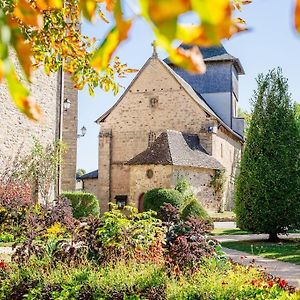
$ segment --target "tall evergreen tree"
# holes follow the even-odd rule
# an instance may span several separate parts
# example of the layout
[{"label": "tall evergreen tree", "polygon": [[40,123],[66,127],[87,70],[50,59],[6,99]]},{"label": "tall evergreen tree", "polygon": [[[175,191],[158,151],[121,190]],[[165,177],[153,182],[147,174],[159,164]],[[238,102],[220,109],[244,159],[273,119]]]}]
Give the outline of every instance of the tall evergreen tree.
[{"label": "tall evergreen tree", "polygon": [[271,70],[267,75],[259,75],[257,79],[257,88],[252,99],[252,116],[244,152],[240,167],[240,173],[237,179],[235,195],[235,210],[237,217],[237,224],[240,228],[258,233],[269,233],[269,239],[273,241],[278,240],[278,233],[285,233],[291,228],[297,227],[300,221],[300,174],[299,170],[300,148],[300,140],[295,117],[295,109],[288,91],[288,84],[287,79],[283,77],[281,69]]}]

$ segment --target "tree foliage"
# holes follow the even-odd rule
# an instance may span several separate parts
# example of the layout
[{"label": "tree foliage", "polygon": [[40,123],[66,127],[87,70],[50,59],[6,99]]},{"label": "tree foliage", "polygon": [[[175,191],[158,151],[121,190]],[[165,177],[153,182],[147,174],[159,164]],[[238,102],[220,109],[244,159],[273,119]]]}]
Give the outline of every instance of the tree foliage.
[{"label": "tree foliage", "polygon": [[287,79],[283,77],[281,69],[271,71],[266,75],[259,75],[257,82],[258,86],[253,98],[253,112],[244,153],[240,167],[240,173],[236,181],[235,208],[237,216],[237,224],[240,228],[260,233],[269,233],[270,237],[276,239],[278,233],[285,233],[290,228],[296,227],[299,223],[300,203],[299,185],[300,181],[299,163],[300,157],[300,141],[295,118],[295,112],[288,89]]},{"label": "tree foliage", "polygon": [[[11,48],[15,52],[22,67],[24,78],[29,83],[33,69],[43,64],[46,74],[57,72],[61,66],[64,71],[72,74],[72,79],[76,88],[81,89],[87,84],[91,95],[97,86],[107,91],[112,89],[116,94],[119,86],[116,82],[116,77],[121,77],[135,70],[130,69],[116,58],[111,62],[115,52],[121,42],[127,39],[130,30],[133,24],[138,18],[142,18],[149,24],[156,36],[157,44],[164,48],[170,56],[171,61],[191,72],[200,73],[206,70],[198,47],[187,49],[178,49],[173,46],[174,40],[187,44],[205,46],[218,45],[222,39],[229,38],[236,33],[245,30],[243,19],[233,17],[233,10],[240,10],[242,5],[250,3],[250,0],[147,0],[139,0],[137,6],[133,6],[131,1],[110,0],[3,0],[0,3],[0,81],[5,77],[11,97],[18,108],[30,118],[34,120],[40,119],[42,114],[40,107],[30,98],[28,86],[24,84],[16,70],[10,56]],[[98,46],[94,40],[82,35],[80,31],[79,21],[82,14],[85,19],[92,22],[100,17],[104,23],[108,23],[107,15],[112,15],[113,22],[107,34]],[[199,19],[198,23],[192,24],[183,24],[179,21],[181,16],[187,13],[194,13]],[[129,6],[133,12],[129,18],[125,18],[124,12]]]}]

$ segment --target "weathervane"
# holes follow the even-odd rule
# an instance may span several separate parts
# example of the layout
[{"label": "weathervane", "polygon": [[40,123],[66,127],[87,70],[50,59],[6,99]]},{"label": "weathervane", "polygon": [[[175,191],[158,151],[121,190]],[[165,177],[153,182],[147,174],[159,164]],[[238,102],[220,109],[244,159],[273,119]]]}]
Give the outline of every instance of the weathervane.
[{"label": "weathervane", "polygon": [[153,48],[153,50],[152,57],[157,58],[158,56],[156,46],[156,41],[154,40],[151,45]]}]

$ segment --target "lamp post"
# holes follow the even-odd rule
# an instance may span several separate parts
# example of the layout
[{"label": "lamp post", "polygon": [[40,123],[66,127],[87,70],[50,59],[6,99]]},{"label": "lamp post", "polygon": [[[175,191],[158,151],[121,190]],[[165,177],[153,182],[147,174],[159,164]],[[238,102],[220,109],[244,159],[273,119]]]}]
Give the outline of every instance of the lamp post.
[{"label": "lamp post", "polygon": [[[70,109],[71,105],[71,101],[67,98],[65,98],[63,104],[64,111],[66,112]],[[87,129],[84,125],[80,130],[82,132],[77,134],[77,138],[84,137],[86,135]]]},{"label": "lamp post", "polygon": [[77,134],[77,138],[84,137],[87,131],[87,128],[84,126],[83,126],[80,131],[81,131],[81,134]]},{"label": "lamp post", "polygon": [[67,98],[66,97],[63,103],[63,107],[65,112],[68,111],[71,105],[71,101]]}]

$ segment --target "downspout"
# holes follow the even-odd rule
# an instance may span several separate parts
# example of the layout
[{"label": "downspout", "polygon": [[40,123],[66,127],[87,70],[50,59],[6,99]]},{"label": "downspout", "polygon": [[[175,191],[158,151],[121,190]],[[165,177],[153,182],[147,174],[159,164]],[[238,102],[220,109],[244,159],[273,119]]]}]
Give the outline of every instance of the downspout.
[{"label": "downspout", "polygon": [[109,202],[111,202],[112,198],[111,200],[112,194],[112,181],[111,183],[112,177],[112,129],[109,134],[109,150],[110,148],[109,153]]},{"label": "downspout", "polygon": [[[63,116],[64,108],[63,110],[64,84],[64,77],[63,66],[62,66],[59,71],[59,116],[58,121],[59,125],[58,128],[58,139],[61,143],[63,139]],[[57,167],[57,181],[56,194],[58,197],[61,193],[62,179],[61,168],[61,164],[59,163]],[[61,161],[61,153],[59,153],[59,161]]]}]

